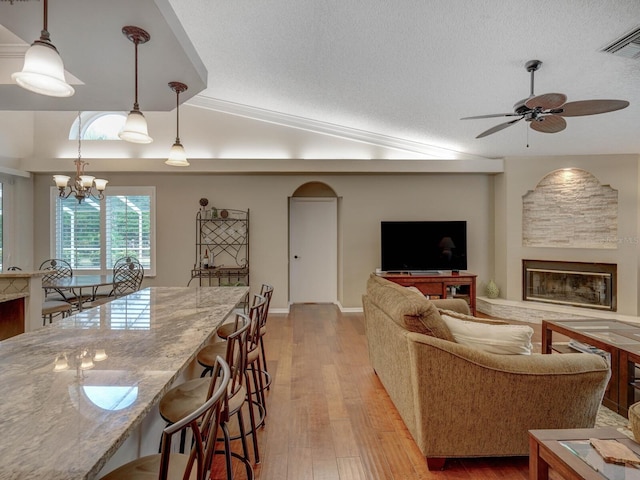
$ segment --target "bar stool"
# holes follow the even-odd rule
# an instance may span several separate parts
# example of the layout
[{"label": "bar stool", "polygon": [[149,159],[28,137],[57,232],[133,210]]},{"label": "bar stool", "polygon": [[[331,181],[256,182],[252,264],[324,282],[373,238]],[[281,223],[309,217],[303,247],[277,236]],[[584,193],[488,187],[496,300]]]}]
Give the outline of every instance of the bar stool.
[{"label": "bar stool", "polygon": [[[230,367],[224,359],[217,357],[213,371],[214,375],[209,383],[209,391],[204,401],[180,420],[166,427],[163,432],[161,453],[136,459],[120,467],[103,477],[103,480],[119,480],[125,478],[152,478],[156,479],[179,478],[192,478],[194,471],[194,463],[196,467],[196,479],[201,480],[207,478],[207,473],[212,465],[220,422],[223,408],[232,375]],[[190,454],[178,453],[171,453],[172,436],[179,432],[183,435],[187,430],[191,431],[193,440]]]},{"label": "bar stool", "polygon": [[[247,333],[245,366],[243,370],[245,377],[245,383],[250,422],[249,432],[252,436],[255,463],[260,464],[259,450],[257,439],[257,428],[264,425],[265,419],[264,397],[256,393],[261,389],[260,377],[255,374],[257,370],[255,366],[256,357],[255,353],[259,331],[259,327],[266,303],[266,299],[259,295],[254,295],[254,300],[249,310],[250,327]],[[202,375],[206,375],[209,371],[214,357],[220,352],[226,342],[219,342],[204,347],[199,351],[196,357],[199,364],[204,367]],[[250,378],[248,372],[252,373]],[[230,338],[235,334],[231,333]]]},{"label": "bar stool", "polygon": [[[263,385],[260,392],[264,401],[264,390],[270,390],[271,378],[268,372],[264,343],[264,336],[266,333],[266,325],[270,304],[274,289],[270,284],[262,284],[260,295],[266,298],[266,303],[259,331],[259,342],[261,357],[257,362],[261,364],[259,368],[260,373],[264,378],[261,385]],[[220,338],[225,339],[233,332],[234,327],[234,323],[226,323],[219,327],[216,333]],[[266,414],[266,404],[263,400],[263,404]]]},{"label": "bar stool", "polygon": [[[251,321],[246,314],[236,313],[237,331],[232,334],[226,342],[220,342],[215,345],[218,353],[222,352],[230,366],[232,374],[232,378],[228,388],[220,421],[225,447],[224,451],[219,451],[215,453],[224,453],[228,479],[232,479],[232,457],[238,459],[245,464],[248,479],[254,479],[254,474],[249,458],[242,408],[247,398],[247,391],[245,387],[245,380],[247,341],[248,332],[251,326]],[[195,405],[201,402],[216,377],[206,376],[206,372],[215,375],[215,360],[210,362],[202,377],[185,382],[169,390],[161,399],[159,405],[159,411],[162,418],[170,424],[178,421]],[[232,438],[229,432],[229,423],[234,415],[237,417],[240,434],[236,437]],[[231,440],[240,439],[242,446],[242,455],[231,450]],[[185,438],[181,437],[181,451],[184,451]]]}]

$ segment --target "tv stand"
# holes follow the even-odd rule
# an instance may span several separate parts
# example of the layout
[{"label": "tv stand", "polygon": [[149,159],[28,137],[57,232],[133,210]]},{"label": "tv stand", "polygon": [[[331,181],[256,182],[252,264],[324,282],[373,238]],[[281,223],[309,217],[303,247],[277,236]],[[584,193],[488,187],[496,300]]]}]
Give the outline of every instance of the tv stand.
[{"label": "tv stand", "polygon": [[427,298],[434,299],[461,298],[468,302],[472,316],[476,314],[476,279],[477,275],[464,271],[456,273],[449,271],[444,271],[437,273],[415,272],[395,273],[387,272],[380,275],[383,278],[404,286],[413,286],[419,289]]}]

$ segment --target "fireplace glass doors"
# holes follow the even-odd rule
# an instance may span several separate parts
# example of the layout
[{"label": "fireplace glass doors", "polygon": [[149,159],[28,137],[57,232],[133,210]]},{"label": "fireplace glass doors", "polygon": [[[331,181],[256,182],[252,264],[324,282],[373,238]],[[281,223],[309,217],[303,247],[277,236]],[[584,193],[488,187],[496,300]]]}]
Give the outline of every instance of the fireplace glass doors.
[{"label": "fireplace glass doors", "polygon": [[616,311],[616,281],[617,265],[613,264],[527,260],[523,260],[523,300],[534,301],[590,308],[602,310]]}]

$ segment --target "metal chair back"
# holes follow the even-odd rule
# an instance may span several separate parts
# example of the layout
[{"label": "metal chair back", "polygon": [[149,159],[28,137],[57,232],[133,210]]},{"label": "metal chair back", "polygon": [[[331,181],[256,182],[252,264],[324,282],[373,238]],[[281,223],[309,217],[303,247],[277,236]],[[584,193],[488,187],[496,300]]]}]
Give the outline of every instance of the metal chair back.
[{"label": "metal chair back", "polygon": [[111,296],[118,297],[124,296],[139,290],[141,287],[142,281],[144,277],[144,268],[136,259],[129,259],[129,261],[121,263],[114,267],[113,280],[113,288]]}]

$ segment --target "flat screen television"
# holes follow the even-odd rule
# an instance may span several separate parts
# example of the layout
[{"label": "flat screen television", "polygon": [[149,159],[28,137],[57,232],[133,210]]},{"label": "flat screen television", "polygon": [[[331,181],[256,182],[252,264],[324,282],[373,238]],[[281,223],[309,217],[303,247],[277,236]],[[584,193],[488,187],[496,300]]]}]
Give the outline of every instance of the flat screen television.
[{"label": "flat screen television", "polygon": [[381,221],[381,270],[389,272],[426,272],[446,270],[467,270],[467,248],[466,221]]}]

